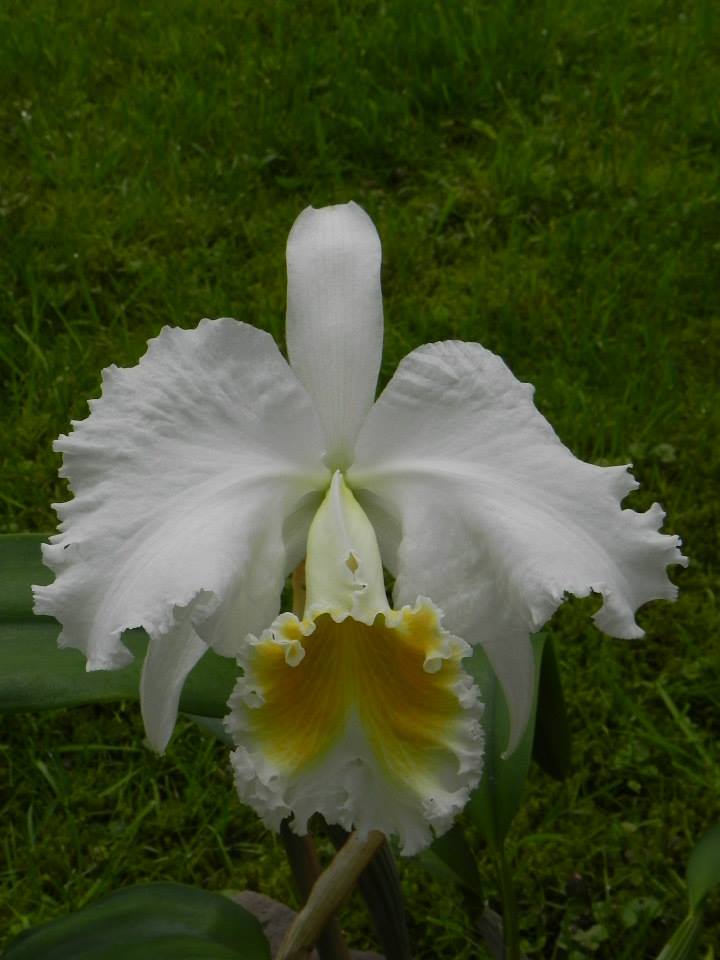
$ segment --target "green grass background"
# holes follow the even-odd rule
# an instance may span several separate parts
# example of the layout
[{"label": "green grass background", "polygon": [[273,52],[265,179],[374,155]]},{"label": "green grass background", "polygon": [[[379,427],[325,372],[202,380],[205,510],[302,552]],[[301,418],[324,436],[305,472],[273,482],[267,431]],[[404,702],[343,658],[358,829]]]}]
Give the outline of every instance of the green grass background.
[{"label": "green grass background", "polygon": [[[415,2],[191,0],[132,2],[7,0],[0,9],[0,357],[2,365],[2,530],[51,530],[51,501],[66,498],[50,443],[98,392],[99,370],[110,362],[131,366],[164,323],[193,327],[202,316],[234,315],[283,336],[285,237],[302,207],[355,199],[373,216],[383,240],[386,329],[383,383],[409,348],[450,336],[479,342],[503,355],[518,377],[537,384],[537,403],[576,455],[601,463],[633,462],[643,488],[627,502],[640,509],[659,499],[668,511],[667,531],[681,533],[693,565],[672,575],[682,590],[678,604],[653,604],[639,615],[648,635],[636,643],[604,639],[587,623],[594,601],[570,602],[554,621],[575,740],[575,768],[568,782],[556,784],[535,768],[510,842],[529,957],[652,958],[686,910],[681,876],[692,844],[720,814],[717,742],[720,700],[717,609],[719,170],[718,102],[720,38],[716,5],[710,0],[537,0]],[[294,898],[281,847],[233,797],[225,751],[183,722],[165,758],[145,751],[137,709],[85,708],[6,721],[1,751],[0,939],[127,883],[166,878],[216,889],[250,886],[290,902]],[[403,866],[416,958],[484,956],[457,895],[411,862]],[[356,901],[343,918],[356,944],[371,943],[363,908]],[[720,931],[716,908],[701,954],[710,959]],[[497,907],[494,872],[479,850],[490,902]]]}]

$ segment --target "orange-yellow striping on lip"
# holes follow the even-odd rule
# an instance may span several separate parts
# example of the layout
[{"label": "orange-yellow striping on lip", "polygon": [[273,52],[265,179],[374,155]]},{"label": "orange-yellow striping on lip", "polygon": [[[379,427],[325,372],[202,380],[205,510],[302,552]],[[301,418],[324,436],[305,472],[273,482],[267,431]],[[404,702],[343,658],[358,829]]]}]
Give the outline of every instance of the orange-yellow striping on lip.
[{"label": "orange-yellow striping on lip", "polygon": [[[446,744],[463,711],[453,688],[461,672],[459,658],[443,659],[435,673],[424,669],[425,658],[437,652],[441,634],[437,614],[431,604],[422,604],[415,610],[405,609],[392,627],[380,613],[371,626],[348,618],[336,624],[328,614],[317,616],[314,633],[302,638],[306,656],[295,667],[287,665],[283,646],[268,639],[254,647],[248,664],[250,684],[263,696],[264,704],[246,711],[252,737],[257,737],[266,755],[289,774],[323,758],[344,732],[349,717],[355,710],[377,759],[390,775],[404,780],[421,778],[435,760],[448,755]],[[299,637],[298,622],[285,623],[282,633],[288,640]]]}]

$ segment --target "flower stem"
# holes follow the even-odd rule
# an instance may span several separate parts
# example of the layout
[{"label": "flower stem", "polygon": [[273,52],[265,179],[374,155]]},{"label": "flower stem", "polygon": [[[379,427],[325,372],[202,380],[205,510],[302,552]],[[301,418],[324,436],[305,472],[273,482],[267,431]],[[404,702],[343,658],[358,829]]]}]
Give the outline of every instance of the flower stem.
[{"label": "flower stem", "polygon": [[380,831],[371,831],[366,838],[360,839],[357,833],[352,834],[328,867],[316,881],[305,905],[297,915],[281,945],[276,960],[305,960],[309,950],[316,941],[332,915],[336,912],[353,888],[360,875],[382,844],[385,838]]},{"label": "flower stem", "polygon": [[[322,873],[322,868],[311,835],[299,836],[292,832],[288,825],[288,821],[284,820],[280,827],[280,834],[295,881],[296,886],[303,902],[307,901],[314,885]],[[332,915],[317,940],[317,951],[321,960],[350,960],[350,954],[343,938],[338,920]]]},{"label": "flower stem", "polygon": [[521,955],[519,941],[518,912],[511,872],[502,846],[497,856],[497,866],[502,904],[503,922],[503,939],[505,960],[521,960]]}]

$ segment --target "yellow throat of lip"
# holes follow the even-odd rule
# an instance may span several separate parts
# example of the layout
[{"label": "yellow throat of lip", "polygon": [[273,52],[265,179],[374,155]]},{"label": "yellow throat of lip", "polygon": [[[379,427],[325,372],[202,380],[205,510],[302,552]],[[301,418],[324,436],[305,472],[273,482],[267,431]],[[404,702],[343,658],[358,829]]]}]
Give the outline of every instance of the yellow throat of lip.
[{"label": "yellow throat of lip", "polygon": [[[254,647],[252,661],[253,686],[264,702],[250,716],[252,730],[269,758],[288,773],[321,760],[356,716],[377,758],[389,774],[402,779],[417,779],[433,751],[440,751],[460,708],[454,690],[460,675],[460,657],[466,652],[462,643],[448,658],[441,655],[442,638],[436,609],[426,601],[415,608],[379,613],[371,625],[347,617],[338,623],[326,612],[309,621],[286,620]],[[289,667],[288,652],[294,664]]]}]

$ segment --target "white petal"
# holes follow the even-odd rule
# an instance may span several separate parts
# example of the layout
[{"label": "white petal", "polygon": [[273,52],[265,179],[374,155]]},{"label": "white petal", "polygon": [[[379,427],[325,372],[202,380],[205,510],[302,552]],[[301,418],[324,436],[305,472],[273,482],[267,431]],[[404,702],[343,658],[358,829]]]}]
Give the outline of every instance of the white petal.
[{"label": "white petal", "polygon": [[168,671],[164,697],[175,703],[180,676],[200,648],[188,625],[222,654],[234,654],[245,633],[260,629],[277,613],[282,585],[312,515],[313,490],[326,486],[330,476],[319,466],[324,442],[308,397],[268,334],[232,320],[203,321],[195,331],[165,328],[136,367],[129,369],[110,368],[104,372],[102,398],[90,403],[91,415],[54,445],[64,456],[63,474],[69,478],[75,499],[57,506],[61,530],[44,549],[44,561],[57,573],[54,584],[35,588],[36,612],[54,615],[63,625],[59,643],[81,649],[88,658],[88,669],[113,669],[132,659],[120,639],[126,628],[143,626],[153,640],[145,686],[159,696],[163,682],[158,659],[177,656],[178,631],[186,633],[192,653]]},{"label": "white petal", "polygon": [[380,279],[381,249],[378,234],[368,215],[353,202],[319,209],[306,208],[293,225],[287,244],[287,264],[288,278],[286,339],[291,365],[311,396],[326,434],[327,447],[326,462],[331,468],[344,468],[351,460],[356,434],[373,402],[381,359],[383,328]]},{"label": "white petal", "polygon": [[[533,388],[516,380],[500,358],[473,343],[449,342],[426,345],[407,356],[368,417],[357,443],[355,462],[347,480],[370,516],[378,503],[400,523],[402,537],[392,566],[393,536],[383,560],[396,576],[396,606],[424,592],[444,610],[447,627],[472,643],[483,643],[511,706],[512,727],[509,748],[514,748],[526,723],[530,702],[533,663],[528,635],[541,627],[569,592],[584,597],[592,590],[603,595],[605,603],[594,619],[600,628],[618,637],[642,636],[633,616],[639,606],[654,598],[674,599],[677,591],[666,575],[666,565],[686,562],[679,552],[679,538],[658,533],[664,515],[657,503],[642,515],[619,505],[626,494],[638,486],[625,467],[600,468],[575,459],[532,403]],[[368,504],[363,489],[372,495]]]},{"label": "white petal", "polygon": [[160,754],[164,751],[171,736],[175,724],[180,696],[187,676],[208,648],[193,629],[191,616],[192,604],[181,610],[173,628],[167,633],[154,635],[150,640],[141,675],[140,696],[143,719],[149,745]]}]

